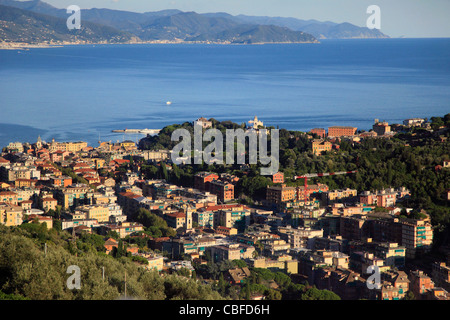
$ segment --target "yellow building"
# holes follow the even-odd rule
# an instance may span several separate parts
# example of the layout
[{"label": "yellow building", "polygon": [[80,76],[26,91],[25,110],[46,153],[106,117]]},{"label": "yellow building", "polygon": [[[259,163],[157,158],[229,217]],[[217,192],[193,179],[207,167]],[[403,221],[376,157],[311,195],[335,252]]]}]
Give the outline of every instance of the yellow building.
[{"label": "yellow building", "polygon": [[132,141],[128,140],[122,142],[121,141],[120,146],[126,150],[130,150],[137,149],[136,143]]},{"label": "yellow building", "polygon": [[73,206],[78,202],[82,202],[86,200],[87,196],[87,194],[90,190],[89,186],[79,186],[75,187],[71,187],[65,188],[58,190],[57,197],[57,198],[59,202],[62,206],[64,208],[69,208]]},{"label": "yellow building", "polygon": [[270,186],[267,187],[266,196],[266,200],[272,203],[274,203],[278,204],[282,202],[293,200],[295,199],[296,195],[296,188],[294,187],[289,187],[284,184],[280,184],[282,185]]},{"label": "yellow building", "polygon": [[151,270],[154,269],[158,271],[162,271],[164,266],[164,260],[163,256],[153,256],[148,258],[147,257],[148,262],[147,269]]},{"label": "yellow building", "polygon": [[8,204],[0,204],[0,223],[5,225],[6,226],[17,226],[21,224],[22,224],[23,211],[21,206],[12,205]]},{"label": "yellow building", "polygon": [[331,151],[332,149],[332,143],[328,141],[318,140],[314,140],[312,143],[312,150],[315,155],[320,155],[323,153],[321,152]]},{"label": "yellow building", "polygon": [[77,207],[75,211],[76,214],[84,213],[87,219],[95,219],[100,223],[109,221],[110,212],[107,206],[97,205],[87,205],[85,206]]},{"label": "yellow building", "polygon": [[52,152],[59,150],[62,151],[67,151],[69,152],[74,153],[78,152],[87,147],[87,142],[61,142],[57,142],[53,139],[49,146],[49,151]]}]

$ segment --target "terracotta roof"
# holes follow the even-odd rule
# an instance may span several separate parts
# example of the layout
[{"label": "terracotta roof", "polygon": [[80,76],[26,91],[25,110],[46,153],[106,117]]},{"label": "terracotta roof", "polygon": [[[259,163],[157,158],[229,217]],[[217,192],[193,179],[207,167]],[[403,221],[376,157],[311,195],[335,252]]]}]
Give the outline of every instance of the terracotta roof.
[{"label": "terracotta roof", "polygon": [[57,203],[57,200],[51,197],[45,197],[47,198],[43,198],[42,201],[51,201],[55,202],[56,201]]},{"label": "terracotta roof", "polygon": [[247,209],[249,208],[243,205],[237,204],[229,204],[227,205],[220,205],[210,206],[202,208],[203,209],[206,211],[215,211],[225,209],[230,209],[238,207],[243,207],[243,209]]},{"label": "terracotta roof", "polygon": [[185,213],[181,212],[177,212],[175,213],[170,213],[166,214],[167,216],[175,218],[184,218],[186,217]]},{"label": "terracotta roof", "polygon": [[16,193],[9,191],[2,191],[4,192],[0,192],[0,196],[11,195],[17,195]]}]

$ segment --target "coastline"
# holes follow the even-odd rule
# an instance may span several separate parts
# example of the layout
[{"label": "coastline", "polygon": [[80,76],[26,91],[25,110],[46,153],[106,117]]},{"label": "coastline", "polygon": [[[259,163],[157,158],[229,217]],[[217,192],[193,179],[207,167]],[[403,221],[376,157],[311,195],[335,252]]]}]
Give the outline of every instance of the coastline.
[{"label": "coastline", "polygon": [[320,44],[320,41],[296,42],[266,42],[244,43],[235,43],[228,41],[219,42],[209,41],[199,41],[157,40],[152,41],[126,42],[111,43],[105,42],[67,42],[54,44],[42,43],[31,44],[29,43],[17,43],[13,42],[9,43],[0,43],[0,50],[27,50],[33,48],[55,48],[67,46],[80,45],[127,45],[164,44],[201,44],[224,45],[253,45],[276,44]]}]

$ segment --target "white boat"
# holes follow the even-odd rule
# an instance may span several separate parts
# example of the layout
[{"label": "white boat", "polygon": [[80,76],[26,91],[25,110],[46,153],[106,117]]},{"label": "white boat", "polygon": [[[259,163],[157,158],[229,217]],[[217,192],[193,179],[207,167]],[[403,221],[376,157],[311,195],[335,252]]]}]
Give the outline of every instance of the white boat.
[{"label": "white boat", "polygon": [[166,104],[167,105],[171,105],[173,103],[171,101],[167,101]]}]

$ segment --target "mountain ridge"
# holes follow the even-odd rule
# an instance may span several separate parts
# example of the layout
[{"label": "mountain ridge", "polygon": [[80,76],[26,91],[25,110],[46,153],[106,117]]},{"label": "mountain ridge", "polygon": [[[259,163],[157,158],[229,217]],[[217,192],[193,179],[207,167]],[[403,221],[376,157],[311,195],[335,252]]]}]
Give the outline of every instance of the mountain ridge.
[{"label": "mountain ridge", "polygon": [[[99,8],[81,9],[82,23],[94,24],[103,33],[116,35],[112,42],[191,42],[248,44],[257,43],[318,43],[318,39],[361,38],[385,38],[389,37],[376,30],[371,30],[346,23],[339,24],[329,21],[321,22],[313,19],[305,20],[294,18],[238,15],[234,16],[225,12],[209,13],[184,12],[177,9],[170,9],[152,12],[139,13],[128,11]],[[23,1],[9,0],[0,0],[0,4],[26,11],[66,20],[69,16],[65,9],[59,9],[40,0]],[[78,36],[86,41],[95,42],[99,40],[110,42],[109,40],[91,33],[93,38]],[[8,32],[3,25],[0,32],[11,35],[16,32]],[[50,30],[45,30],[48,38],[51,34]],[[53,41],[66,37],[59,35]],[[27,33],[26,28],[20,28],[23,32]],[[14,42],[14,37],[6,39]],[[110,28],[102,30],[102,26]],[[60,28],[59,33],[64,33]],[[3,35],[1,40],[5,41]]]}]

